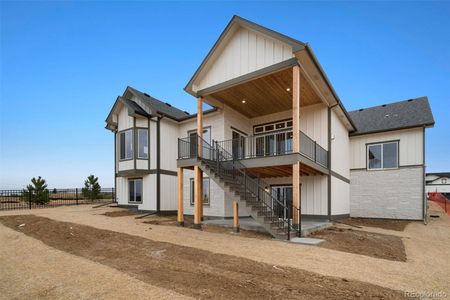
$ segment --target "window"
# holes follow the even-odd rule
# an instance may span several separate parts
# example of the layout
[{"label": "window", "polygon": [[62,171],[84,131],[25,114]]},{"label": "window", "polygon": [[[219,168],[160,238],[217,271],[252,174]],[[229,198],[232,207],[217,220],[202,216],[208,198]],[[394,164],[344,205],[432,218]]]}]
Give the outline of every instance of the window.
[{"label": "window", "polygon": [[141,203],[142,201],[142,179],[130,179],[128,183],[129,183],[129,202],[132,203]]},{"label": "window", "polygon": [[124,131],[119,133],[119,159],[123,160],[126,159],[131,159],[133,155],[133,132],[130,128],[130,130]]},{"label": "window", "polygon": [[148,130],[146,129],[138,129],[138,158],[143,159],[147,159],[148,157]]},{"label": "window", "polygon": [[374,144],[368,145],[368,164],[367,168],[370,170],[385,169],[389,169],[398,168],[398,142],[390,142],[386,143]]},{"label": "window", "polygon": [[[209,205],[210,203],[210,179],[208,178],[203,178],[203,205]],[[194,178],[191,178],[190,181],[190,204],[193,205],[194,205]]]}]

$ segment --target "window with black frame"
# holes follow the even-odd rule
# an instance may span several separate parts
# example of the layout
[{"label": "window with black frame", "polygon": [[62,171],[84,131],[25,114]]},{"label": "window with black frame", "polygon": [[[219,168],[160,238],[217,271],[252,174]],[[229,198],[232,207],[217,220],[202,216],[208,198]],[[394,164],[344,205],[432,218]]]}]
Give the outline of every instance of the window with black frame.
[{"label": "window with black frame", "polygon": [[[210,203],[210,178],[206,177],[207,178],[203,178],[203,205],[209,205]],[[191,178],[190,181],[190,204],[193,205],[194,205],[194,198],[195,200],[194,191],[194,178]]]},{"label": "window with black frame", "polygon": [[142,178],[137,178],[139,179],[129,179],[128,183],[129,187],[129,203],[141,203],[142,201],[142,189],[143,187],[142,182]]}]

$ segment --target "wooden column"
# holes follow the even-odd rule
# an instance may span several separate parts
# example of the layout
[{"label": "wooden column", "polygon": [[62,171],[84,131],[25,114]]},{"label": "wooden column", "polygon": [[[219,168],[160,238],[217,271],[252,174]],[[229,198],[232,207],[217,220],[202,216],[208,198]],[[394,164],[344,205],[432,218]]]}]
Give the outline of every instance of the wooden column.
[{"label": "wooden column", "polygon": [[[201,229],[202,213],[202,207],[203,209],[202,200],[202,188],[203,182],[201,169],[197,166],[194,166],[194,228]],[[202,140],[203,134],[203,115],[202,106],[203,102],[201,97],[198,98],[197,113],[197,136],[198,134],[197,154],[199,158],[202,157],[202,148],[203,144]]]},{"label": "wooden column", "polygon": [[183,189],[184,173],[184,169],[182,168],[178,168],[177,170],[178,190],[178,206],[177,217],[178,225],[180,226],[184,226],[184,212],[183,201],[184,203],[183,194]]},{"label": "wooden column", "polygon": [[201,210],[202,200],[201,202],[202,194],[200,181],[201,179],[201,171],[199,167],[198,166],[194,166],[194,228],[199,229],[201,229]]},{"label": "wooden column", "polygon": [[203,145],[202,141],[203,135],[203,115],[202,106],[203,102],[201,97],[198,98],[197,111],[197,134],[199,138],[198,139],[198,157],[201,157],[202,155],[202,149]]},{"label": "wooden column", "polygon": [[237,201],[234,201],[233,204],[233,231],[237,233],[238,232],[240,231],[239,218],[239,205]]},{"label": "wooden column", "polygon": [[[292,108],[293,116],[292,114],[293,122],[293,153],[300,153],[300,69],[298,65],[293,67],[293,85],[292,89],[293,93],[293,99]],[[293,224],[300,224],[301,217],[299,212],[296,208],[300,209],[300,162],[295,162],[292,167],[292,171],[293,203]]]},{"label": "wooden column", "polygon": [[204,220],[203,215],[203,173],[201,169],[200,170],[200,175],[199,173],[200,178],[199,183],[200,187],[199,188],[201,196],[200,197],[199,211],[200,217],[200,221],[202,221]]}]

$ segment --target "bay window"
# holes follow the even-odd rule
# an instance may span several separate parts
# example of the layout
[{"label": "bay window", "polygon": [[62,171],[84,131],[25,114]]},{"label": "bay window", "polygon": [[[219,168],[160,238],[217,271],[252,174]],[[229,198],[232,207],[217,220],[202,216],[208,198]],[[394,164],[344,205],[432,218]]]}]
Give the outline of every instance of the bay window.
[{"label": "bay window", "polygon": [[147,159],[148,157],[148,130],[146,129],[138,129],[138,158],[143,159]]},{"label": "bay window", "polygon": [[132,129],[128,129],[130,130],[123,131],[119,133],[119,159],[121,160],[132,159],[133,155],[133,133]]}]

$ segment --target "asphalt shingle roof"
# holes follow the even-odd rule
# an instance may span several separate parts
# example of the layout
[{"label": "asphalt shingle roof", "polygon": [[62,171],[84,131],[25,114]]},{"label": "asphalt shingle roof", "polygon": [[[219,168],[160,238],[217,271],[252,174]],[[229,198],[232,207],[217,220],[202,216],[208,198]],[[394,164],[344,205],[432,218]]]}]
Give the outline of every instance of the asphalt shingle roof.
[{"label": "asphalt shingle roof", "polygon": [[421,97],[419,98],[372,107],[349,112],[350,117],[357,128],[351,135],[357,135],[371,133],[394,130],[408,128],[423,126],[430,126],[434,125],[434,120],[427,97]]},{"label": "asphalt shingle roof", "polygon": [[190,114],[177,108],[172,106],[169,104],[152,97],[149,95],[133,88],[129,87],[127,88],[131,90],[136,94],[149,106],[151,110],[156,111],[167,116],[177,120],[183,119],[189,116],[190,116]]}]

